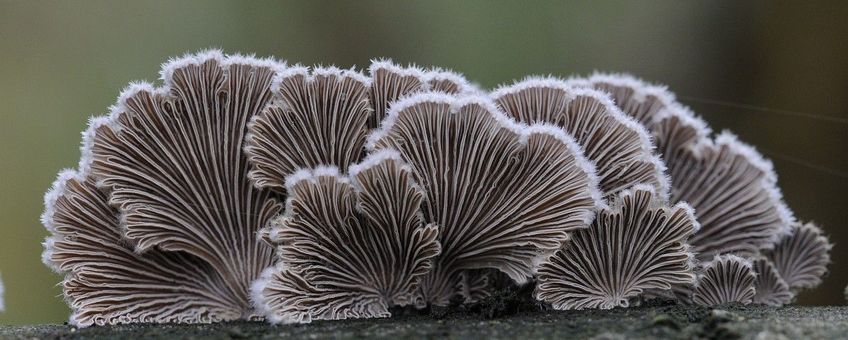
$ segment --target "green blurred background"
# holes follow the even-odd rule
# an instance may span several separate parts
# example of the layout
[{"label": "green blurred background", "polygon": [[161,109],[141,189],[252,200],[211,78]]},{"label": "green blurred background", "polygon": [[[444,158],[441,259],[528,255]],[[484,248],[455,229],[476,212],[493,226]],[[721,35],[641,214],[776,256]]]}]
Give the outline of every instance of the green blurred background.
[{"label": "green blurred background", "polygon": [[[683,1],[523,1],[422,1],[278,2],[256,1],[0,1],[0,273],[6,285],[6,313],[0,313],[0,324],[61,322],[69,315],[56,284],[61,279],[40,263],[41,240],[47,235],[38,219],[42,209],[42,196],[60,168],[77,166],[80,135],[89,116],[103,114],[129,80],[157,80],[159,64],[171,57],[209,47],[286,59],[290,62],[366,67],[373,57],[390,57],[398,61],[454,68],[486,88],[529,74],[584,75],[595,70],[630,72],[645,79],[666,84],[717,130],[730,129],[774,160],[786,199],[799,218],[820,222],[836,244],[830,274],[817,290],[800,294],[800,304],[843,305],[842,291],[848,280],[843,261],[848,255],[848,161],[845,157],[848,129],[848,2],[807,2]],[[714,101],[753,105],[758,108],[720,104]]]}]

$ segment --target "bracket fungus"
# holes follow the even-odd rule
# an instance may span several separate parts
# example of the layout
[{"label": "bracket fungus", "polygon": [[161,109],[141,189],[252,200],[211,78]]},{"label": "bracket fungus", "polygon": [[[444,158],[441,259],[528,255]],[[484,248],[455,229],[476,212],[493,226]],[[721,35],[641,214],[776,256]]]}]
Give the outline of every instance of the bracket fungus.
[{"label": "bracket fungus", "polygon": [[691,284],[695,281],[693,258],[686,241],[698,228],[690,207],[683,202],[669,208],[654,191],[653,186],[637,185],[633,189],[620,192],[610,207],[599,211],[593,223],[589,228],[574,232],[563,248],[541,264],[537,276],[536,298],[550,304],[556,309],[570,309],[627,307],[632,299],[649,290],[670,290],[674,285]]},{"label": "bracket fungus", "polygon": [[420,208],[423,197],[421,190],[412,182],[410,171],[394,152],[382,151],[351,167],[349,176],[342,176],[336,168],[317,168],[313,170],[302,170],[287,178],[288,197],[286,214],[274,220],[265,237],[280,249],[281,264],[268,270],[254,286],[254,299],[271,322],[300,323],[321,319],[369,318],[390,316],[388,308],[395,305],[408,305],[416,302],[421,277],[432,267],[432,260],[440,251],[436,225],[424,224]]},{"label": "bracket fungus", "polygon": [[587,227],[601,201],[593,166],[583,157],[580,147],[559,128],[545,125],[526,126],[517,124],[508,118],[486,97],[477,95],[455,96],[438,93],[425,93],[411,96],[396,102],[381,128],[369,137],[369,149],[374,150],[395,149],[411,168],[415,180],[423,190],[425,199],[422,208],[425,220],[440,227],[439,238],[443,251],[424,283],[424,299],[431,304],[444,305],[459,292],[458,285],[469,288],[464,270],[491,268],[504,272],[515,282],[524,283],[532,275],[535,264],[545,255],[557,250],[570,232]]},{"label": "bracket fungus", "polygon": [[595,164],[600,188],[606,197],[614,197],[615,193],[630,188],[638,183],[649,184],[655,187],[656,193],[666,199],[669,184],[664,165],[657,155],[653,154],[653,147],[647,132],[644,127],[625,114],[612,102],[607,94],[592,89],[571,87],[565,81],[554,78],[528,78],[508,86],[502,86],[492,93],[493,98],[501,109],[516,120],[527,124],[540,123],[549,123],[561,127],[581,145],[587,158]]},{"label": "bracket fungus", "polygon": [[692,299],[694,303],[705,306],[714,306],[727,303],[733,303],[750,304],[755,296],[755,284],[756,276],[751,261],[735,255],[719,255],[704,266],[693,292]]}]

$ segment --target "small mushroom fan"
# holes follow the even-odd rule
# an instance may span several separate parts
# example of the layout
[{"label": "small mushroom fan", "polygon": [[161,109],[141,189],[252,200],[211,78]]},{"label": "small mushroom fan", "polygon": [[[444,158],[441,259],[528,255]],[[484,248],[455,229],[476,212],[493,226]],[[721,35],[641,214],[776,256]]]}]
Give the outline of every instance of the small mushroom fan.
[{"label": "small mushroom fan", "polygon": [[826,273],[830,259],[829,252],[832,246],[819,228],[813,223],[802,224],[794,222],[791,234],[783,236],[772,249],[764,250],[763,255],[754,262],[754,267],[757,272],[757,293],[754,299],[754,303],[778,306],[790,303],[795,295],[801,290],[813,288],[821,284],[821,279]]},{"label": "small mushroom fan", "polygon": [[592,165],[583,157],[579,146],[559,128],[546,125],[521,126],[508,118],[485,96],[453,96],[436,92],[412,95],[395,103],[380,129],[370,136],[369,147],[373,150],[395,150],[410,167],[413,179],[421,186],[424,197],[422,208],[425,221],[440,226],[439,239],[443,250],[429,275],[423,280],[423,301],[437,305],[445,305],[453,296],[462,295],[467,300],[485,295],[486,278],[472,275],[470,269],[498,269],[516,282],[526,282],[539,260],[559,248],[571,232],[587,226],[601,201]]},{"label": "small mushroom fan", "polygon": [[433,225],[424,225],[420,209],[423,196],[421,190],[412,183],[409,170],[394,153],[386,151],[372,155],[360,164],[350,166],[350,176],[341,175],[336,168],[318,168],[312,171],[302,170],[289,177],[287,184],[289,196],[287,213],[273,221],[265,236],[268,241],[277,245],[282,262],[276,267],[269,268],[254,287],[254,299],[271,322],[303,323],[321,319],[371,318],[391,316],[387,308],[396,305],[409,305],[416,299],[420,279],[432,266],[432,260],[440,251],[437,239],[438,229]]},{"label": "small mushroom fan", "polygon": [[536,298],[550,304],[556,309],[571,309],[628,307],[631,300],[650,290],[669,290],[675,285],[694,283],[692,255],[686,241],[698,228],[690,207],[683,202],[669,208],[654,191],[653,186],[637,185],[633,189],[619,192],[611,207],[601,209],[590,227],[574,232],[563,248],[541,264],[537,276]]},{"label": "small mushroom fan", "polygon": [[709,306],[731,303],[750,304],[755,296],[755,287],[756,275],[750,260],[734,255],[719,255],[705,265],[697,280],[697,284],[692,295],[693,302],[700,305]]},{"label": "small mushroom fan", "polygon": [[109,116],[93,119],[84,137],[79,169],[62,173],[46,196],[43,223],[52,234],[45,243],[44,262],[65,275],[63,283],[65,297],[72,309],[71,322],[79,326],[139,322],[207,322],[250,318],[255,315],[249,300],[249,285],[273,260],[273,249],[256,241],[255,232],[283,208],[268,192],[253,188],[247,180],[247,164],[240,148],[248,121],[268,103],[271,97],[270,85],[274,74],[282,66],[273,61],[237,56],[225,56],[215,50],[171,61],[163,66],[164,88],[154,88],[148,84],[134,84],[124,91]]},{"label": "small mushroom fan", "polygon": [[823,276],[827,273],[827,265],[831,262],[829,253],[832,247],[827,238],[819,227],[812,223],[793,223],[791,234],[783,236],[774,247],[763,252],[765,258],[773,264],[776,270],[790,288],[796,290],[814,288],[820,284]]},{"label": "small mushroom fan", "polygon": [[[416,67],[403,68],[388,61],[374,61],[370,68],[370,78],[352,70],[318,67],[310,69],[298,65],[281,73],[276,80],[277,100],[250,123],[245,149],[252,167],[249,177],[257,187],[271,189],[290,197],[285,217],[277,219],[263,233],[268,242],[277,246],[283,265],[269,268],[263,278],[254,285],[254,299],[264,315],[274,322],[308,322],[314,319],[330,319],[386,317],[390,306],[413,303],[420,276],[431,267],[429,258],[437,254],[436,227],[419,228],[421,192],[414,186],[406,167],[389,152],[364,161],[366,133],[381,121],[395,100],[413,93],[428,90],[449,93],[472,91],[461,75],[441,69],[423,70]],[[336,170],[312,172],[311,180],[297,181],[303,170],[330,166]],[[323,232],[334,232],[335,227],[341,228],[344,239],[320,238]],[[319,208],[337,215],[321,217],[311,215]],[[355,247],[346,247],[356,236],[361,238]],[[353,209],[371,204],[369,211]],[[369,232],[362,235],[353,235],[363,228]]]}]

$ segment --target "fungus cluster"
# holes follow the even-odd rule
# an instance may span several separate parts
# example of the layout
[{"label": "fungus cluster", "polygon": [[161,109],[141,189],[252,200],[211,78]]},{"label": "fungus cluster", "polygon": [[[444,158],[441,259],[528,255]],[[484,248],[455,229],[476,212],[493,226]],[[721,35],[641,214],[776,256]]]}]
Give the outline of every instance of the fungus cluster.
[{"label": "fungus cluster", "polygon": [[797,223],[782,199],[771,163],[727,132],[713,138],[705,123],[678,103],[669,91],[625,75],[599,75],[576,79],[530,78],[487,92],[471,87],[464,77],[449,70],[399,66],[385,59],[372,62],[367,74],[330,67],[290,66],[277,61],[209,51],[172,60],[162,66],[162,87],[137,82],[125,89],[108,115],[92,119],[83,137],[79,167],[62,171],[46,196],[42,222],[51,234],[45,241],[44,263],[64,275],[63,294],[72,311],[71,323],[81,326],[142,322],[193,323],[262,318],[275,323],[302,323],[318,320],[388,317],[393,306],[443,306],[456,299],[469,304],[491,294],[501,280],[537,286],[533,297],[558,309],[626,307],[647,297],[668,296],[683,302],[710,305],[731,302],[779,305],[790,303],[797,291],[818,285],[829,261],[830,244],[816,225]]}]

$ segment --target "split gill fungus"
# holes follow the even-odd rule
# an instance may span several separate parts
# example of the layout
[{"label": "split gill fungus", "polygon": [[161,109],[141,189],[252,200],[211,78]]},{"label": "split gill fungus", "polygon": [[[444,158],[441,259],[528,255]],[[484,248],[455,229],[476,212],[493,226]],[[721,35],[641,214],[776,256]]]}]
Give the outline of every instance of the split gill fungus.
[{"label": "split gill fungus", "polygon": [[46,196],[42,223],[50,234],[44,242],[43,262],[64,277],[60,286],[71,310],[70,323],[80,326],[138,323],[198,323],[263,319],[273,323],[306,323],[316,320],[389,317],[394,307],[419,308],[480,301],[503,285],[534,285],[533,298],[556,309],[625,308],[648,298],[665,297],[687,304],[751,303],[778,306],[790,303],[801,290],[815,288],[826,274],[831,246],[819,225],[798,222],[783,200],[771,162],[728,131],[714,135],[705,122],[680,103],[669,90],[625,74],[597,74],[582,78],[528,77],[486,92],[452,70],[400,65],[386,59],[375,59],[366,71],[319,66],[311,67],[211,50],[176,58],[163,64],[160,85],[132,82],[105,116],[92,118],[83,137],[78,167],[61,171]]}]

